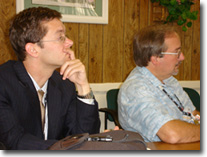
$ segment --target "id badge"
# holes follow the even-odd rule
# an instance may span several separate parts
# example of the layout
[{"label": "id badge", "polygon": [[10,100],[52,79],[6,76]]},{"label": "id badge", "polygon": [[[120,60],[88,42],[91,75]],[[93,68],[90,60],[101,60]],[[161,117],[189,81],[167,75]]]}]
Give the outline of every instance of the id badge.
[{"label": "id badge", "polygon": [[190,123],[198,125],[200,124],[200,115],[198,115],[198,114],[194,116],[191,114],[191,116],[183,115],[183,120]]},{"label": "id badge", "polygon": [[194,124],[198,124],[196,125],[200,124],[200,115],[196,114],[198,115],[193,116],[192,114],[192,118],[194,122]]}]

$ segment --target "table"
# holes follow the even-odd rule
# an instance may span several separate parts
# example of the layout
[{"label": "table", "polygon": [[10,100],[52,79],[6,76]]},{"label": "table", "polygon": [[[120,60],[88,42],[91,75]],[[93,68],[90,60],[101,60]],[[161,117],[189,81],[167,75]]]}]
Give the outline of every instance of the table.
[{"label": "table", "polygon": [[147,142],[147,147],[151,149],[152,150],[200,150],[200,142],[187,143],[183,144],[170,144],[162,142]]}]

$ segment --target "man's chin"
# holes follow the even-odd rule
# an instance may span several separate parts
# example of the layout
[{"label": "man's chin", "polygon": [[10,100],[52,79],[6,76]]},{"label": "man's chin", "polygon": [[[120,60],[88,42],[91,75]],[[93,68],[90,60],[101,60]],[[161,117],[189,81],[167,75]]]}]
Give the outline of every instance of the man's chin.
[{"label": "man's chin", "polygon": [[180,70],[177,70],[173,72],[172,75],[174,76],[178,75],[179,71]]}]

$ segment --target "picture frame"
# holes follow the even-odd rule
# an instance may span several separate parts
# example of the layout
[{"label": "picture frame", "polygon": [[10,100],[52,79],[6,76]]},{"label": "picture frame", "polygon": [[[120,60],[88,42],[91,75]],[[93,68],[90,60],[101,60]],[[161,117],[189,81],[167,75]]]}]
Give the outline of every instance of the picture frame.
[{"label": "picture frame", "polygon": [[[23,10],[27,8],[34,7],[40,7],[38,6],[46,7],[59,11],[62,15],[62,22],[81,23],[101,24],[108,24],[108,0],[16,0],[16,13],[18,13]],[[94,5],[89,4],[89,1],[96,1],[92,4]],[[59,2],[62,1],[64,2]]]}]

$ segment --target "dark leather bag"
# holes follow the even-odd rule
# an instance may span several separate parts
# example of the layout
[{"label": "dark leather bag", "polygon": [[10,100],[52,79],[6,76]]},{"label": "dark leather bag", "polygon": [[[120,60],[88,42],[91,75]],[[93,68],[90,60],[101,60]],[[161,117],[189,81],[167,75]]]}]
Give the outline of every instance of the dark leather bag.
[{"label": "dark leather bag", "polygon": [[86,133],[85,134],[81,134],[69,136],[59,141],[50,147],[49,150],[146,150],[147,148],[146,144],[143,139],[139,133],[123,130],[115,130],[117,131],[113,131],[102,133],[90,135]]}]

